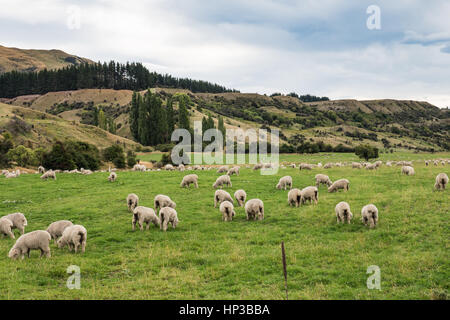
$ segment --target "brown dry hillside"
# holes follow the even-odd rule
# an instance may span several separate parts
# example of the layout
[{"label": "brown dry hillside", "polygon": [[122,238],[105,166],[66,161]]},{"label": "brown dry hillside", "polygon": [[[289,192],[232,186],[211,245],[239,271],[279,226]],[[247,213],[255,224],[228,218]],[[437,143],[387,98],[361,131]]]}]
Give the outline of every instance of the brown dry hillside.
[{"label": "brown dry hillside", "polygon": [[0,45],[0,73],[8,72],[13,70],[22,72],[37,71],[45,69],[57,69],[72,65],[77,65],[83,63],[93,63],[91,60],[66,53],[60,50],[31,50],[5,47]]},{"label": "brown dry hillside", "polygon": [[112,145],[118,143],[122,144],[127,149],[133,149],[139,144],[128,139],[114,135],[97,127],[81,124],[75,121],[68,121],[61,118],[27,108],[19,107],[0,103],[0,133],[6,130],[12,134],[15,143],[31,147],[47,146],[57,140],[63,141],[68,139],[72,139],[90,143],[100,148],[104,148]]}]

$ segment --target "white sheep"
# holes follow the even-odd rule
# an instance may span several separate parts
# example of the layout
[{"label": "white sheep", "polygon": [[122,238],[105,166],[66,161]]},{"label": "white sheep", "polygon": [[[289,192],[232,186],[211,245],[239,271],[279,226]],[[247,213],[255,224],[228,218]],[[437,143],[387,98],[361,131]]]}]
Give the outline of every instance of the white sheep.
[{"label": "white sheep", "polygon": [[264,218],[264,206],[263,202],[259,199],[252,199],[247,202],[245,206],[245,211],[247,216],[246,220],[263,220]]},{"label": "white sheep", "polygon": [[20,257],[23,259],[26,253],[29,258],[30,256],[30,250],[40,250],[41,252],[40,258],[44,255],[48,258],[51,258],[50,246],[49,246],[51,238],[50,234],[46,231],[38,230],[20,236],[14,245],[9,252],[8,257],[12,259],[16,259]]},{"label": "white sheep", "polygon": [[444,173],[440,173],[436,178],[435,189],[438,190],[445,190],[447,185],[449,181],[449,177]]},{"label": "white sheep", "polygon": [[312,205],[313,201],[316,205],[318,202],[318,188],[316,187],[305,187],[301,192],[301,204],[305,204],[308,199]]},{"label": "white sheep", "polygon": [[328,188],[328,192],[331,193],[339,191],[337,190],[341,190],[348,191],[349,189],[349,184],[350,184],[349,180],[345,179],[342,179],[335,182]]},{"label": "white sheep", "polygon": [[246,192],[243,190],[237,190],[234,194],[234,196],[238,203],[240,207],[244,207],[247,196]]},{"label": "white sheep", "polygon": [[403,166],[402,169],[402,174],[404,174],[410,176],[414,175],[415,173],[415,171],[413,167],[409,166]]},{"label": "white sheep", "polygon": [[230,177],[231,176],[225,175],[221,176],[220,176],[213,185],[213,188],[217,189],[218,187],[223,188],[224,185],[227,185],[228,187],[232,187],[232,185]]},{"label": "white sheep", "polygon": [[178,170],[181,172],[184,172],[186,169],[184,165],[185,164],[181,164],[178,166]]},{"label": "white sheep", "polygon": [[61,237],[65,229],[74,225],[73,224],[71,221],[65,220],[60,220],[62,221],[57,221],[50,224],[46,231],[50,234],[52,239],[56,240],[60,237]]},{"label": "white sheep", "polygon": [[127,202],[127,206],[129,211],[132,212],[139,204],[139,197],[135,194],[133,193],[128,195],[126,200]]},{"label": "white sheep", "polygon": [[357,162],[353,162],[352,164],[352,168],[355,169],[362,169],[363,167],[363,165],[362,164]]},{"label": "white sheep", "polygon": [[332,182],[330,178],[326,175],[322,174],[319,174],[315,176],[316,183],[316,187],[319,188],[321,184],[327,185],[329,188],[332,184]]},{"label": "white sheep", "polygon": [[84,226],[78,225],[72,225],[74,226],[67,227],[64,231],[61,237],[57,242],[58,248],[63,248],[68,245],[69,251],[75,250],[76,254],[81,246],[81,252],[84,253],[85,251],[87,239],[87,231]]},{"label": "white sheep", "polygon": [[132,170],[135,171],[139,171],[144,172],[146,171],[146,167],[144,165],[138,164],[136,164],[134,165]]},{"label": "white sheep", "polygon": [[230,201],[228,202],[234,203],[234,201],[229,193],[223,190],[218,190],[215,192],[214,199],[214,208],[217,208],[217,204],[220,204],[225,201]]},{"label": "white sheep", "polygon": [[253,170],[258,170],[263,168],[263,164],[259,163],[260,164],[255,164],[253,168]]},{"label": "white sheep", "polygon": [[17,177],[16,173],[10,172],[8,172],[5,176],[6,179],[18,178]]},{"label": "white sheep", "polygon": [[44,174],[45,172],[45,168],[43,166],[39,166],[38,169],[38,173],[40,174]]},{"label": "white sheep", "polygon": [[229,168],[228,166],[221,166],[217,171],[217,173],[227,173]]},{"label": "white sheep", "polygon": [[5,236],[9,236],[11,239],[15,239],[14,233],[12,232],[13,224],[10,220],[4,217],[0,218],[0,233]]},{"label": "white sheep", "polygon": [[179,222],[176,210],[173,208],[169,207],[165,207],[160,210],[159,216],[160,220],[160,227],[164,232],[167,231],[168,225],[170,223],[172,224],[172,228],[175,229],[177,226]]},{"label": "white sheep", "polygon": [[293,181],[291,176],[286,176],[280,179],[278,184],[276,185],[276,189],[280,190],[282,189],[287,190],[287,188],[292,189]]},{"label": "white sheep", "polygon": [[313,168],[313,166],[309,164],[303,163],[302,162],[299,166],[299,170],[312,170]]},{"label": "white sheep", "polygon": [[363,208],[361,212],[362,216],[362,221],[366,226],[369,225],[371,229],[372,228],[376,227],[376,226],[378,222],[378,210],[376,206],[372,204],[371,204],[364,207]]},{"label": "white sheep", "polygon": [[160,222],[159,217],[158,217],[153,209],[141,206],[139,206],[134,209],[133,214],[132,225],[132,229],[134,232],[136,225],[136,223],[139,223],[140,230],[143,231],[144,227],[144,224],[146,224],[146,230],[149,230],[150,224],[151,223],[158,227],[160,226]]},{"label": "white sheep", "polygon": [[292,206],[299,207],[301,202],[301,190],[295,188],[291,190],[290,191],[288,194],[288,202],[290,206]]},{"label": "white sheep", "polygon": [[229,170],[228,169],[227,175],[232,176],[230,175],[235,175],[239,176],[240,172],[240,167],[238,166],[236,166],[234,167]]},{"label": "white sheep", "polygon": [[326,169],[330,169],[334,166],[333,165],[332,163],[329,163],[325,164],[323,168]]},{"label": "white sheep", "polygon": [[228,221],[232,221],[233,218],[236,214],[234,210],[234,207],[232,203],[228,201],[225,201],[221,203],[220,207],[220,211],[222,214],[223,221],[230,222]]},{"label": "white sheep", "polygon": [[172,166],[174,165],[168,164],[166,165],[165,165],[164,169],[167,171],[173,171],[176,169]]},{"label": "white sheep", "polygon": [[18,229],[22,235],[23,235],[25,231],[25,227],[27,226],[27,220],[24,214],[20,213],[15,213],[4,216],[3,218],[9,219],[13,224],[12,229]]},{"label": "white sheep", "polygon": [[192,183],[195,187],[195,188],[199,188],[198,183],[198,176],[195,174],[191,174],[186,176],[185,176],[182,181],[180,185],[180,187],[185,188],[189,188]]},{"label": "white sheep", "polygon": [[174,209],[176,208],[176,203],[173,201],[172,201],[170,197],[163,195],[157,195],[154,200],[154,204],[155,210],[162,209],[160,208],[170,207]]},{"label": "white sheep", "polygon": [[50,170],[46,172],[40,177],[40,178],[44,180],[51,179],[56,180],[56,173],[54,171]]},{"label": "white sheep", "polygon": [[350,205],[346,202],[341,202],[335,206],[335,211],[337,219],[337,223],[343,223],[348,222],[346,223],[350,224],[353,217],[353,215],[350,209]]},{"label": "white sheep", "polygon": [[373,164],[368,164],[366,167],[367,170],[377,170],[378,168],[378,167],[375,163]]},{"label": "white sheep", "polygon": [[115,182],[117,179],[117,174],[115,172],[111,172],[108,178],[108,181],[113,182]]}]

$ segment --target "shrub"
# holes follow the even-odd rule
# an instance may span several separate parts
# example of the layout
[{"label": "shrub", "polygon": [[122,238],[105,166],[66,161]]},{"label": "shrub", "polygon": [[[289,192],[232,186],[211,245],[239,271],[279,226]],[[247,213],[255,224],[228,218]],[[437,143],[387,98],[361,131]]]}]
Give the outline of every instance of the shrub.
[{"label": "shrub", "polygon": [[8,157],[10,161],[16,162],[19,166],[23,167],[32,166],[36,166],[38,163],[38,161],[35,154],[33,150],[22,145],[20,145],[15,148],[9,150],[7,154],[7,158]]},{"label": "shrub", "polygon": [[126,167],[125,157],[123,148],[119,145],[116,144],[103,150],[103,159],[106,161],[113,162],[116,167],[120,169],[122,169]]},{"label": "shrub", "polygon": [[9,165],[9,159],[7,155],[10,149],[14,147],[11,136],[8,132],[4,132],[0,141],[0,167],[8,167]]},{"label": "shrub", "polygon": [[136,153],[131,150],[130,149],[127,153],[127,163],[128,167],[132,168],[137,162],[136,157]]},{"label": "shrub", "polygon": [[43,164],[45,168],[53,169],[66,170],[72,170],[76,168],[75,162],[73,161],[72,156],[67,149],[64,143],[57,141],[52,147],[51,151],[44,154],[43,160]]},{"label": "shrub", "polygon": [[370,146],[371,145],[361,145],[357,147],[356,146],[355,153],[359,158],[364,159],[367,161],[368,161],[371,159],[377,159],[379,156],[379,152],[378,148]]}]

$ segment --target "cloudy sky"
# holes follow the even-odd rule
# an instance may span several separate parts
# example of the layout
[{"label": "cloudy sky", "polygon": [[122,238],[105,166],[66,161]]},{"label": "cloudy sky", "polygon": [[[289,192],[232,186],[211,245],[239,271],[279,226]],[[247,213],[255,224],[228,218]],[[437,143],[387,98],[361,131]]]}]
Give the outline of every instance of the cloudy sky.
[{"label": "cloudy sky", "polygon": [[[107,1],[101,0],[66,1],[62,0],[0,0],[0,44],[9,47],[49,49],[55,48],[98,61],[138,61],[159,72],[215,82],[245,92],[270,93],[274,92],[325,95],[333,99],[372,99],[389,98],[428,101],[440,107],[450,106],[450,0],[423,1],[419,0],[376,1],[354,0],[337,1],[333,0],[148,0]],[[380,9],[380,19],[375,19],[376,11],[368,10],[373,4]],[[380,21],[380,28],[372,28]]]}]

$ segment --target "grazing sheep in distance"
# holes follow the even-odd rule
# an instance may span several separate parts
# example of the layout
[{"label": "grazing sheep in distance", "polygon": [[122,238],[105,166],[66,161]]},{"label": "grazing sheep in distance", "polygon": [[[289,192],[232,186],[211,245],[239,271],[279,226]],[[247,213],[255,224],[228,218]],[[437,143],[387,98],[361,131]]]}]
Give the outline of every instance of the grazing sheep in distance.
[{"label": "grazing sheep in distance", "polygon": [[170,199],[170,197],[163,195],[157,195],[154,200],[154,204],[155,210],[166,207],[170,207],[174,209],[176,208],[176,203]]},{"label": "grazing sheep in distance", "polygon": [[172,166],[174,165],[168,164],[163,168],[167,171],[173,171],[176,169]]},{"label": "grazing sheep in distance", "polygon": [[228,222],[232,221],[233,218],[236,214],[234,210],[234,207],[232,203],[228,201],[225,201],[221,203],[220,208],[220,212],[222,213],[222,217],[223,221]]},{"label": "grazing sheep in distance", "polygon": [[49,170],[40,177],[41,179],[46,180],[50,178],[51,179],[56,180],[56,175],[54,171],[50,170]]},{"label": "grazing sheep in distance", "polygon": [[376,161],[374,164],[376,167],[377,168],[382,167],[380,166],[384,163],[381,161]]},{"label": "grazing sheep in distance", "polygon": [[184,165],[185,164],[181,164],[178,166],[178,170],[181,172],[184,172],[186,169]]},{"label": "grazing sheep in distance", "polygon": [[136,194],[132,193],[127,196],[127,206],[129,211],[132,212],[138,206],[139,202],[139,198]]},{"label": "grazing sheep in distance", "polygon": [[218,190],[215,192],[214,199],[214,208],[217,208],[217,204],[220,204],[225,201],[230,201],[228,202],[234,203],[234,201],[229,193],[223,190]]},{"label": "grazing sheep in distance", "polygon": [[352,164],[352,168],[355,169],[362,169],[363,167],[363,165],[362,164],[357,162],[353,162]]},{"label": "grazing sheep in distance", "polygon": [[299,166],[299,170],[311,170],[313,169],[312,165],[304,163],[301,163]]},{"label": "grazing sheep in distance", "polygon": [[231,175],[235,174],[235,175],[239,176],[240,172],[240,167],[238,166],[236,166],[234,167],[229,170],[228,169],[227,175],[231,176]]},{"label": "grazing sheep in distance", "polygon": [[134,165],[132,170],[135,171],[139,171],[144,172],[146,171],[146,167],[144,165],[138,164],[136,164]]},{"label": "grazing sheep in distance", "polygon": [[318,204],[318,188],[316,187],[305,187],[301,192],[301,204],[305,204],[308,199],[312,205],[313,201],[316,204]]},{"label": "grazing sheep in distance", "polygon": [[198,170],[202,170],[202,167],[199,165],[195,165],[193,168],[193,170],[197,171]]},{"label": "grazing sheep in distance", "polygon": [[335,211],[337,219],[337,223],[343,223],[348,222],[346,223],[350,224],[353,217],[353,215],[351,212],[349,204],[346,202],[341,202],[335,207]]},{"label": "grazing sheep in distance", "polygon": [[39,174],[44,174],[45,172],[45,168],[43,166],[39,166],[38,171]]},{"label": "grazing sheep in distance", "polygon": [[76,254],[81,246],[81,252],[84,254],[87,240],[87,230],[83,226],[79,225],[74,225],[65,229],[63,233],[61,238],[57,242],[58,248],[63,248],[68,246],[70,252],[74,248]]},{"label": "grazing sheep in distance", "polygon": [[256,164],[253,168],[253,170],[258,170],[263,168],[263,164]]},{"label": "grazing sheep in distance", "polygon": [[328,176],[323,174],[319,174],[315,176],[316,183],[316,187],[319,188],[321,184],[327,185],[329,188],[332,184],[332,182]]},{"label": "grazing sheep in distance", "polygon": [[329,169],[333,167],[333,164],[332,163],[329,163],[325,164],[323,168],[325,169]]},{"label": "grazing sheep in distance", "polygon": [[176,210],[172,208],[168,207],[165,207],[160,210],[159,219],[160,217],[160,227],[164,232],[167,231],[168,225],[170,222],[172,225],[172,227],[174,230],[177,226],[179,222]]},{"label": "grazing sheep in distance", "polygon": [[376,227],[376,226],[378,222],[378,210],[375,205],[371,204],[364,207],[363,208],[361,212],[362,216],[362,221],[366,226],[369,225],[371,229],[372,228]]},{"label": "grazing sheep in distance", "polygon": [[387,165],[385,166],[392,167],[392,162],[391,161],[387,161],[386,164]]},{"label": "grazing sheep in distance", "polygon": [[228,171],[228,166],[221,166],[217,171],[217,173],[227,173]]},{"label": "grazing sheep in distance", "polygon": [[154,210],[152,208],[142,207],[144,206],[139,206],[134,209],[133,213],[132,224],[132,229],[134,232],[136,225],[136,223],[139,223],[140,230],[143,231],[144,227],[145,222],[146,224],[146,230],[149,230],[150,224],[151,223],[152,223],[156,226],[160,227],[160,221]]},{"label": "grazing sheep in distance", "polygon": [[282,189],[287,190],[287,188],[292,189],[293,181],[291,176],[286,176],[280,179],[278,185],[277,183],[276,189],[280,190]]},{"label": "grazing sheep in distance", "polygon": [[246,192],[243,190],[237,190],[234,194],[235,199],[237,200],[238,204],[240,207],[244,207],[247,196]]},{"label": "grazing sheep in distance", "polygon": [[331,193],[336,192],[341,189],[347,191],[349,190],[349,184],[350,184],[349,180],[345,179],[342,179],[335,182],[328,188],[328,192]]},{"label": "grazing sheep in distance", "polygon": [[430,162],[429,160],[426,160],[425,163],[426,166],[429,166]]},{"label": "grazing sheep in distance", "polygon": [[30,256],[30,250],[40,250],[41,252],[40,258],[45,254],[47,258],[51,257],[50,247],[49,246],[51,238],[50,234],[46,231],[38,230],[20,236],[14,245],[9,252],[8,257],[12,259],[16,259],[20,257],[23,259],[26,253],[29,258]]},{"label": "grazing sheep in distance", "polygon": [[410,176],[411,176],[415,174],[414,168],[410,166],[403,166],[402,169],[402,174],[404,174]]},{"label": "grazing sheep in distance", "polygon": [[46,231],[50,234],[52,239],[56,240],[60,237],[61,237],[65,229],[74,225],[73,224],[71,221],[65,220],[60,220],[62,221],[57,221],[50,224]]},{"label": "grazing sheep in distance", "polygon": [[375,164],[368,164],[366,167],[367,170],[377,170],[378,168],[379,167]]},{"label": "grazing sheep in distance", "polygon": [[436,178],[435,189],[438,190],[445,190],[447,185],[449,181],[449,177],[444,173],[440,173]]},{"label": "grazing sheep in distance", "polygon": [[25,228],[27,225],[27,220],[24,214],[20,213],[14,213],[5,216],[2,218],[5,218],[11,221],[13,225],[12,228],[13,229],[18,229],[23,236],[25,229]]},{"label": "grazing sheep in distance", "polygon": [[194,184],[195,188],[199,188],[198,183],[198,176],[195,174],[192,174],[185,176],[182,181],[180,185],[180,187],[185,188],[189,188],[191,184]]},{"label": "grazing sheep in distance", "polygon": [[300,190],[296,188],[291,190],[290,191],[288,194],[288,202],[290,206],[292,206],[299,207],[301,202],[301,190]]},{"label": "grazing sheep in distance", "polygon": [[248,201],[245,205],[245,209],[247,217],[246,219],[249,220],[263,220],[264,218],[264,206],[263,202],[259,199],[253,199]]},{"label": "grazing sheep in distance", "polygon": [[217,189],[219,187],[223,188],[224,185],[227,185],[228,187],[232,187],[232,185],[230,177],[231,176],[225,175],[221,176],[220,176],[213,185],[213,188]]},{"label": "grazing sheep in distance", "polygon": [[108,181],[113,182],[115,182],[117,178],[117,174],[115,172],[111,172],[108,178]]},{"label": "grazing sheep in distance", "polygon": [[8,236],[12,239],[15,239],[14,233],[12,232],[13,224],[10,220],[4,217],[0,218],[0,233],[3,235]]},{"label": "grazing sheep in distance", "polygon": [[11,172],[12,173],[8,172],[5,176],[6,179],[17,178],[17,175],[16,174]]}]

